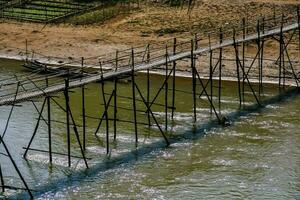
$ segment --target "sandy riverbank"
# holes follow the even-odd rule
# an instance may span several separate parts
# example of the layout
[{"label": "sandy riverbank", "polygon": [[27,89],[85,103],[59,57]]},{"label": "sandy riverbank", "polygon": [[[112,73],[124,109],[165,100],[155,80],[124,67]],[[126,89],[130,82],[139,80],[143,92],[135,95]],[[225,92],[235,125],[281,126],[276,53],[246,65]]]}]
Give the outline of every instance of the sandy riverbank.
[{"label": "sandy riverbank", "polygon": [[[201,0],[197,4],[188,16],[186,8],[171,8],[152,3],[141,7],[141,9],[129,14],[118,16],[102,24],[97,24],[86,26],[76,26],[68,24],[52,25],[48,25],[7,21],[0,23],[0,57],[5,58],[21,60],[25,58],[25,42],[27,39],[29,51],[34,51],[35,58],[43,58],[43,62],[63,63],[72,62],[75,60],[79,61],[81,57],[93,57],[109,53],[113,53],[117,50],[127,49],[133,46],[145,45],[149,43],[162,43],[175,37],[179,40],[186,40],[191,37],[196,33],[208,29],[219,27],[223,25],[237,22],[242,18],[255,19],[262,15],[271,16],[283,12],[287,14],[296,13],[296,9],[300,4],[300,0],[248,0],[244,1],[236,0]],[[273,41],[265,43],[268,47],[265,52],[265,57],[276,59],[278,46],[277,42]],[[202,74],[208,74],[209,64],[208,56],[203,56],[199,60]],[[223,62],[225,73],[226,69],[232,78],[236,75],[230,73],[234,66],[234,62],[225,61]],[[299,60],[299,52],[294,46],[290,56],[293,61]],[[255,45],[246,47],[250,57],[255,57]],[[270,75],[277,75],[277,69],[270,67],[263,73]],[[184,62],[178,65],[183,70],[190,71],[189,65]],[[224,58],[232,58],[233,54],[232,50],[224,51]],[[265,61],[264,65],[274,66],[274,61]],[[55,59],[47,60],[48,56]],[[183,72],[183,76],[187,76]],[[254,69],[254,74],[257,73]]]},{"label": "sandy riverbank", "polygon": [[278,15],[282,11],[291,12],[300,4],[300,0],[248,0],[244,1],[236,0],[201,0],[195,7],[189,16],[185,8],[176,8],[162,7],[161,4],[151,4],[142,6],[141,10],[135,11],[129,14],[118,16],[102,24],[98,24],[86,26],[75,26],[66,24],[54,25],[48,25],[7,21],[0,23],[0,55],[15,58],[20,57],[20,52],[25,51],[25,40],[28,40],[28,49],[42,54],[48,56],[73,59],[83,57],[91,57],[96,56],[137,45],[146,45],[147,43],[162,42],[175,37],[182,39],[191,38],[194,33],[202,31],[203,29],[214,28],[224,24],[239,20],[243,17],[252,18],[256,18],[260,15],[272,15],[275,9]]}]

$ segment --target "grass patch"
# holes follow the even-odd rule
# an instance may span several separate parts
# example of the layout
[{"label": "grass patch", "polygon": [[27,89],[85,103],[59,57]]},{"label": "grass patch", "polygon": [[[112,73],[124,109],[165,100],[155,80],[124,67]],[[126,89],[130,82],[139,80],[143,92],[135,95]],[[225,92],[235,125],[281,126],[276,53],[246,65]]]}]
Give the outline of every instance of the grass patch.
[{"label": "grass patch", "polygon": [[65,21],[68,23],[76,25],[86,25],[103,23],[103,22],[116,16],[129,10],[123,6],[117,5],[112,5],[110,6],[105,7],[98,9],[100,10],[96,10],[88,12],[75,16],[71,17]]},{"label": "grass patch", "polygon": [[168,27],[166,28],[162,28],[155,31],[154,32],[155,34],[162,35],[169,34],[182,33],[186,31],[181,27]]}]

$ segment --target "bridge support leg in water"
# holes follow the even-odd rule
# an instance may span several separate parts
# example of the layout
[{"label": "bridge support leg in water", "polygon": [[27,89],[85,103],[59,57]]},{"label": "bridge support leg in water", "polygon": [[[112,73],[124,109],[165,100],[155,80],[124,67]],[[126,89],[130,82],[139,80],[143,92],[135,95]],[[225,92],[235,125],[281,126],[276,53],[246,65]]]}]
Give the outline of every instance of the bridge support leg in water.
[{"label": "bridge support leg in water", "polygon": [[242,74],[242,96],[243,106],[245,106],[245,73],[244,75],[245,67],[245,56],[246,50],[245,52],[246,48],[245,50],[246,46],[246,43],[244,41],[246,37],[246,20],[244,17],[242,21],[243,30],[243,34],[242,51],[242,69],[243,67]]},{"label": "bridge support leg in water", "polygon": [[83,148],[85,152],[86,148],[86,112],[85,97],[85,86],[83,86],[81,87],[82,103],[82,127],[83,137],[82,135],[83,139]]},{"label": "bridge support leg in water", "polygon": [[1,166],[1,162],[0,165],[0,182],[1,186],[0,184],[1,192],[4,193],[5,192],[5,188],[4,179]]},{"label": "bridge support leg in water", "polygon": [[196,98],[196,74],[195,70],[196,72],[195,59],[196,59],[194,55],[194,40],[191,40],[191,64],[192,80],[192,84],[193,100],[193,111],[194,123],[196,123],[197,119],[197,114],[196,110],[197,105]]},{"label": "bridge support leg in water", "polygon": [[[115,142],[117,135],[117,86],[118,78],[115,78],[114,81],[114,115],[113,120],[114,118],[113,122],[114,140]],[[118,69],[118,51],[116,51],[116,56],[115,71],[119,70]]]},{"label": "bridge support leg in water", "polygon": [[[172,111],[171,118],[173,121],[174,117],[175,107],[175,103],[176,87],[176,61],[173,61],[173,67],[172,71],[173,69],[172,85]],[[174,38],[173,43],[173,55],[177,54],[176,53],[176,48],[177,42],[176,38]]]},{"label": "bridge support leg in water", "polygon": [[[147,98],[146,96],[147,102],[148,107],[150,104],[150,69],[147,69]],[[150,61],[150,46],[148,43],[147,48],[147,63],[151,62]],[[151,126],[150,113],[151,112],[147,111],[148,127],[149,129]]]},{"label": "bridge support leg in water", "polygon": [[[239,54],[238,47],[236,47],[236,66],[237,82],[238,89],[239,103],[239,108],[241,108],[242,104],[242,97],[241,90],[240,75],[240,67],[238,62],[238,58]],[[236,46],[236,33],[234,28],[233,38],[234,44],[234,46]]]},{"label": "bridge support leg in water", "polygon": [[[220,51],[219,54],[219,73],[218,90],[218,100],[219,112],[219,116],[221,116],[221,96],[222,80],[222,61],[223,53],[223,49],[222,47],[218,50]],[[221,28],[220,31],[220,38],[219,43],[222,44],[223,42],[223,34]]]},{"label": "bridge support leg in water", "polygon": [[132,48],[131,55],[131,71],[132,69],[131,73],[132,89],[132,104],[133,108],[134,122],[135,139],[136,145],[138,144],[138,138],[137,121],[136,104],[135,86],[135,74],[134,70],[135,64],[134,55],[134,51]]},{"label": "bridge support leg in water", "polygon": [[69,80],[67,79],[65,79],[65,88],[64,92],[66,108],[65,107],[66,111],[66,117],[67,133],[67,148],[68,162],[68,166],[71,167],[71,146],[70,129],[70,119],[69,119],[70,117],[69,112],[70,114],[69,110],[70,106],[69,105],[69,90],[68,92],[69,84]]},{"label": "bridge support leg in water", "polygon": [[[165,132],[169,131],[168,130],[168,92],[169,88],[168,85],[168,81],[166,81],[165,84],[165,106],[164,104],[165,110]],[[168,66],[169,64],[168,60],[169,56],[168,51],[168,46],[166,46],[165,63],[165,79],[167,79],[168,75]]]}]

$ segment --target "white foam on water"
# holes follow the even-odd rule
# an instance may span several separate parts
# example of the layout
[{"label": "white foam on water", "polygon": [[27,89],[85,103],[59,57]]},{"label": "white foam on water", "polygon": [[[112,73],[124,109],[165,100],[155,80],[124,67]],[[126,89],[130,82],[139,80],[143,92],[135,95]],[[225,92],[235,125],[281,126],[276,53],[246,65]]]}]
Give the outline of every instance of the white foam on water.
[{"label": "white foam on water", "polygon": [[[40,163],[46,165],[50,164],[49,161],[49,156],[44,154],[40,154],[36,153],[38,154],[31,154],[27,156],[27,159],[32,161]],[[60,156],[53,154],[52,157],[52,164],[63,167],[68,167],[68,157],[66,156]],[[72,169],[85,169],[86,167],[83,159],[80,159],[72,157],[71,159],[71,163]]]}]

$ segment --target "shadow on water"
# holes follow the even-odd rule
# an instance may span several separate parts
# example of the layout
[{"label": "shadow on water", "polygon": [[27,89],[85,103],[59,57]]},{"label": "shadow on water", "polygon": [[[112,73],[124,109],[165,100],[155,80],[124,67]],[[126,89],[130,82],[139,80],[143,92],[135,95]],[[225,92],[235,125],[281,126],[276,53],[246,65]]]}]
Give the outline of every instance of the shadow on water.
[{"label": "shadow on water", "polygon": [[[54,193],[61,190],[69,185],[74,186],[80,185],[81,181],[94,177],[100,173],[109,170],[119,167],[124,164],[133,164],[139,159],[141,159],[145,156],[155,151],[160,150],[167,148],[163,140],[157,142],[137,148],[137,149],[119,156],[115,158],[106,160],[101,163],[97,164],[89,169],[75,172],[69,176],[63,177],[55,180],[46,184],[34,188],[35,191],[33,193],[35,198],[39,198],[46,193],[50,192]],[[268,105],[283,103],[290,99],[297,97],[300,93],[300,88],[292,88],[285,91],[280,94],[268,99],[261,102],[261,106],[255,105],[245,107],[244,109],[233,112],[227,115],[233,125],[237,121],[243,117],[251,114],[257,112],[262,112],[266,107]],[[206,132],[208,132],[217,128],[221,128],[221,127],[216,120],[211,120],[205,124],[201,124],[186,132],[169,140],[171,144],[183,142],[187,140],[196,140],[204,136]],[[29,199],[29,197],[25,191],[14,195],[9,198],[11,199]]]}]

